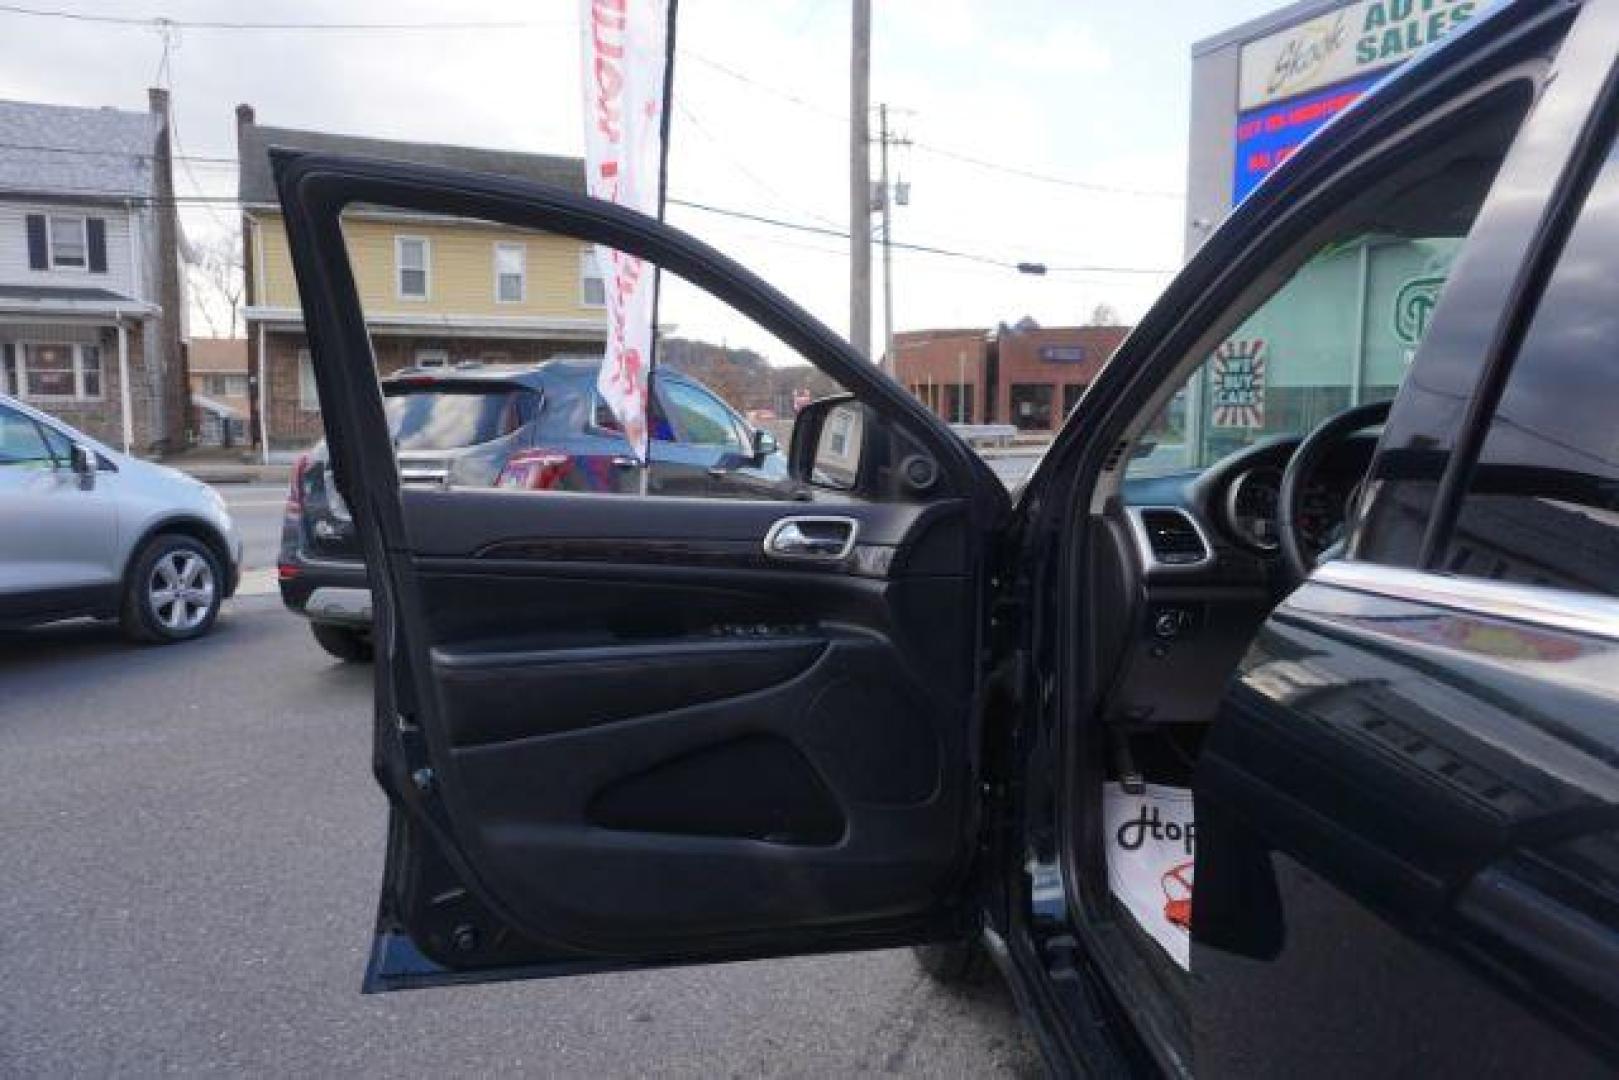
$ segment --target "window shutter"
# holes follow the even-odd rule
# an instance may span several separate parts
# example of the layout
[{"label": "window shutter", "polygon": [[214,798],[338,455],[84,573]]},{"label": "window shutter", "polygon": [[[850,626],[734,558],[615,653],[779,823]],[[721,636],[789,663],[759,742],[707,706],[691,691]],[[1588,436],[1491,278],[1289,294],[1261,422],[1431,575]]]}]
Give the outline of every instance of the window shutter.
[{"label": "window shutter", "polygon": [[89,271],[97,273],[105,273],[107,269],[106,244],[106,219],[92,217],[87,219],[86,225],[87,231],[88,257]]},{"label": "window shutter", "polygon": [[48,270],[48,263],[45,216],[41,214],[28,214],[26,220],[30,268],[36,270]]}]

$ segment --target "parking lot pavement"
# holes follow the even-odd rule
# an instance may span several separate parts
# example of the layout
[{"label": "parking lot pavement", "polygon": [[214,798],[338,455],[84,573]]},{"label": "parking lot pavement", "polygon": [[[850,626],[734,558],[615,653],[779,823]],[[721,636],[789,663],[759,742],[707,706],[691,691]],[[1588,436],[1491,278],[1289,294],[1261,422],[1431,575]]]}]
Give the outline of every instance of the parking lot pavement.
[{"label": "parking lot pavement", "polygon": [[278,1074],[817,1075],[860,1073],[967,1076],[1035,1073],[1038,1061],[998,984],[965,996],[942,992],[921,978],[906,952],[897,951],[364,997],[358,994],[382,858],[384,802],[369,776],[369,669],[333,665],[272,596],[234,600],[211,637],[171,648],[132,649],[107,627],[69,626],[0,641],[0,1076],[243,1071]]}]

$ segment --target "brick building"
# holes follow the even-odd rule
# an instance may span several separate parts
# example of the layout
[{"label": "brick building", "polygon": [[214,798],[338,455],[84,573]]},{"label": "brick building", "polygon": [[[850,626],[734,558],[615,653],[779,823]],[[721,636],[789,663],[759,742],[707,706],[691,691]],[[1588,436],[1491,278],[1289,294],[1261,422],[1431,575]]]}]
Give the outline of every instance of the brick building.
[{"label": "brick building", "polygon": [[[468,361],[531,363],[559,357],[600,357],[606,337],[605,288],[591,248],[573,239],[484,222],[384,207],[357,207],[344,214],[345,237],[379,372],[384,375],[408,366],[433,367]],[[320,405],[268,153],[271,146],[363,155],[513,177],[584,191],[584,167],[581,159],[357,137],[261,126],[249,105],[237,109],[249,375],[255,379],[250,430],[255,442],[267,439],[269,450],[302,449],[322,436]]]},{"label": "brick building", "polygon": [[1011,326],[1003,324],[993,329],[943,329],[896,333],[897,378],[941,417],[953,423],[1005,423],[1031,433],[1054,432],[1129,331],[1127,326],[1042,327],[1026,318]]}]

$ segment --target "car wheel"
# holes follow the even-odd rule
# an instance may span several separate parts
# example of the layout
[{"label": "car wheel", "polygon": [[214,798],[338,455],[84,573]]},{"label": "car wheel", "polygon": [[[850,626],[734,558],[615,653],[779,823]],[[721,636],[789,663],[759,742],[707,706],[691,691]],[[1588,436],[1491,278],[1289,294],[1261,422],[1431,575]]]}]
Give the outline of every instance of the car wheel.
[{"label": "car wheel", "polygon": [[977,937],[960,941],[913,947],[913,954],[918,965],[930,979],[944,987],[970,987],[982,983],[991,966],[989,956]]},{"label": "car wheel", "polygon": [[209,631],[216,619],[223,599],[224,580],[219,561],[206,544],[190,536],[163,533],[149,540],[138,552],[127,573],[120,619],[125,634],[136,641],[165,643],[194,639]]},{"label": "car wheel", "polygon": [[335,658],[348,663],[362,663],[371,661],[373,654],[372,644],[368,634],[353,628],[312,622],[311,629],[316,642],[329,654]]}]

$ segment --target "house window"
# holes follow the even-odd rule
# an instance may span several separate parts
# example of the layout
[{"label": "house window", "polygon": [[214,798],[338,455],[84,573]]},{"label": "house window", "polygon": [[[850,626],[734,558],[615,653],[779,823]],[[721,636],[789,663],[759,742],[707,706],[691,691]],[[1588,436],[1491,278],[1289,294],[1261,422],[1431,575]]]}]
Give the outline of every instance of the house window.
[{"label": "house window", "polygon": [[247,375],[210,373],[203,376],[203,390],[205,394],[224,396],[245,396],[247,392]]},{"label": "house window", "polygon": [[604,307],[606,300],[606,284],[593,248],[581,250],[580,259],[581,291],[581,305],[585,307]]},{"label": "house window", "polygon": [[8,366],[7,382],[20,391],[19,397],[34,400],[96,400],[102,397],[102,371],[99,347],[88,345],[27,343],[15,346],[14,358]]},{"label": "house window", "polygon": [[319,411],[319,397],[310,350],[302,347],[297,353],[299,396],[299,408],[304,411]]},{"label": "house window", "polygon": [[402,299],[425,299],[429,296],[430,282],[429,268],[430,246],[427,238],[396,236],[397,294]]},{"label": "house window", "polygon": [[514,243],[496,243],[494,250],[495,283],[496,301],[502,303],[521,303],[525,297],[526,245]]},{"label": "house window", "polygon": [[49,261],[52,268],[86,269],[88,264],[88,249],[87,220],[81,216],[59,215],[47,215]]}]

